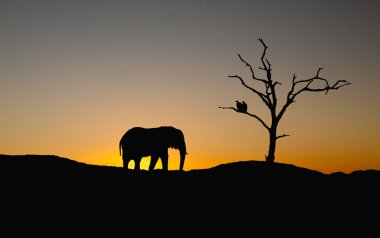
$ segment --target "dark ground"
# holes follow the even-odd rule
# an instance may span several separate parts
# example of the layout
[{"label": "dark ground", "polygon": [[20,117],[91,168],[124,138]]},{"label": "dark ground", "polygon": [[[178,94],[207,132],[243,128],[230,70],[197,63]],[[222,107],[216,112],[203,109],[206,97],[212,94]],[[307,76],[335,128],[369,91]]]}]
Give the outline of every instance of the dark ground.
[{"label": "dark ground", "polygon": [[[306,228],[310,232],[321,235],[329,231],[334,231],[342,234],[353,229],[366,237],[366,232],[378,229],[379,220],[379,206],[380,171],[374,170],[358,171],[348,174],[340,173],[326,174],[288,164],[277,163],[269,165],[262,161],[249,161],[224,164],[208,169],[184,171],[142,171],[138,172],[117,167],[90,165],[55,156],[45,155],[26,155],[20,156],[0,155],[1,202],[3,219],[10,225],[19,225],[33,224],[34,228],[54,227],[62,232],[69,231],[74,227],[83,228],[90,223],[90,231],[111,226],[113,231],[137,228],[134,223],[146,228],[137,230],[142,233],[150,231],[175,233],[174,230],[180,227],[182,235],[204,230],[216,235],[231,230],[256,233],[255,231],[267,226],[273,228],[266,231],[268,235],[274,232],[282,231],[288,234],[295,234]],[[15,229],[13,233],[24,231]]]}]

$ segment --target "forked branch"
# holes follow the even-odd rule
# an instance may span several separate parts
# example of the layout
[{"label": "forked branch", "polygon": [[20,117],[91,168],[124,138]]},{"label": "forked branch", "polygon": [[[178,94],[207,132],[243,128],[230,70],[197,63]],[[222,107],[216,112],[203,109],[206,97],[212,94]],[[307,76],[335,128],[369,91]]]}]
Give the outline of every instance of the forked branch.
[{"label": "forked branch", "polygon": [[252,66],[247,62],[244,60],[240,54],[238,54],[239,59],[250,69],[251,75],[253,79],[261,82],[265,84],[266,85],[268,84],[267,80],[259,78],[258,79],[255,75],[255,73]]},{"label": "forked branch", "polygon": [[[304,92],[325,92],[326,94],[331,90],[338,90],[339,88],[352,84],[344,80],[340,80],[336,81],[333,85],[330,85],[329,81],[326,79],[320,76],[320,73],[323,68],[319,68],[317,71],[315,76],[311,78],[302,80],[297,80],[297,77],[294,73],[292,80],[292,85],[290,91],[288,92],[287,99],[283,107],[279,113],[278,115],[278,119],[279,121],[282,117],[284,113],[289,106],[290,105],[295,102],[295,98],[299,95]],[[322,85],[313,87],[313,83],[316,83],[314,82],[318,82],[322,83]],[[297,85],[302,86],[298,89],[295,89]]]},{"label": "forked branch", "polygon": [[[295,75],[293,76],[292,87],[288,95],[288,99],[294,99],[298,95],[303,92],[307,91],[312,92],[326,92],[326,95],[327,94],[329,90],[336,90],[342,87],[351,84],[345,80],[339,80],[335,82],[332,86],[329,84],[328,80],[322,77],[320,77],[320,71],[324,68],[319,68],[315,76],[311,78],[304,80],[300,80],[296,81],[296,77]],[[312,87],[312,83],[316,82],[319,81],[323,83],[323,86],[317,87]],[[297,84],[304,84],[303,88],[302,86],[298,91],[295,91],[295,88]]]}]

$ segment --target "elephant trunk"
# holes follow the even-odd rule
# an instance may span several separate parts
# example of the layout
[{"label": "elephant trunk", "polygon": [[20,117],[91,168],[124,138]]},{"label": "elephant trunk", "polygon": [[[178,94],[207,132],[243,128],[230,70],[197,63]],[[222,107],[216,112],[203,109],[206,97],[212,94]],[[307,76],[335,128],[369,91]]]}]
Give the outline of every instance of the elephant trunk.
[{"label": "elephant trunk", "polygon": [[185,159],[187,152],[186,154],[186,150],[181,150],[180,153],[180,168],[179,168],[182,172],[183,170]]},{"label": "elephant trunk", "polygon": [[179,170],[182,171],[183,171],[184,164],[185,162],[185,158],[187,154],[186,145],[183,141],[183,144],[179,147],[180,153],[180,166]]}]

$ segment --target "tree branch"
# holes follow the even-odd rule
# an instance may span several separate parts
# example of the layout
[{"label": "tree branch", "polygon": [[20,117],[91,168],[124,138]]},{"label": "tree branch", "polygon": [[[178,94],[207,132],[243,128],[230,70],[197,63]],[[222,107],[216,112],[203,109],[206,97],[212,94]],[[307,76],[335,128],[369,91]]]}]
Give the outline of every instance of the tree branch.
[{"label": "tree branch", "polygon": [[256,77],[253,69],[252,66],[243,59],[239,53],[238,55],[239,59],[249,68],[252,75],[252,78],[255,80],[257,80],[265,84],[265,86],[268,82],[266,80],[259,78]]},{"label": "tree branch", "polygon": [[287,134],[283,134],[283,135],[278,136],[277,135],[276,140],[287,136],[291,136]]},{"label": "tree branch", "polygon": [[333,89],[336,90],[344,86],[350,85],[352,83],[350,83],[345,80],[339,80],[329,89]]},{"label": "tree branch", "polygon": [[248,112],[242,112],[237,110],[237,108],[231,107],[225,107],[219,106],[219,108],[224,109],[230,109],[235,111],[239,113],[245,114],[257,119],[267,130],[270,130],[270,128],[259,116],[252,114]]},{"label": "tree branch", "polygon": [[267,46],[261,38],[259,38],[259,40],[262,44],[264,48],[263,53],[261,57],[261,60],[263,67],[259,68],[263,70],[266,72],[267,79],[266,82],[267,89],[266,87],[266,94],[272,106],[270,108],[272,116],[274,118],[275,114],[277,103],[277,98],[275,88],[277,84],[281,84],[278,82],[273,82],[272,80],[272,76],[271,72],[272,70],[271,65],[269,61],[266,57],[266,52],[268,48]]},{"label": "tree branch", "polygon": [[231,78],[235,78],[239,79],[243,86],[244,86],[252,91],[257,94],[268,107],[270,107],[269,98],[264,94],[251,87],[247,85],[241,77],[237,75],[230,75],[227,77]]},{"label": "tree branch", "polygon": [[268,68],[266,64],[265,61],[267,61],[269,66],[270,68],[270,66],[269,62],[268,62],[265,57],[267,48],[268,48],[262,39],[263,38],[259,38],[259,40],[262,44],[264,48],[263,53],[261,57],[261,61],[263,66],[264,67],[258,68],[266,71],[268,70]]}]

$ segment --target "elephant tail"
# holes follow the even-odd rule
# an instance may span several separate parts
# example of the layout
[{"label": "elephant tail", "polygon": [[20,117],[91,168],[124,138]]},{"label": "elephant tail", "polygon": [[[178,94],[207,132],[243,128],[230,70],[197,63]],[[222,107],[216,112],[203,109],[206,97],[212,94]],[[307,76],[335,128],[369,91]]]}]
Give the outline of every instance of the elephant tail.
[{"label": "elephant tail", "polygon": [[122,146],[121,148],[121,143],[119,143],[119,153],[121,157],[121,152]]}]

